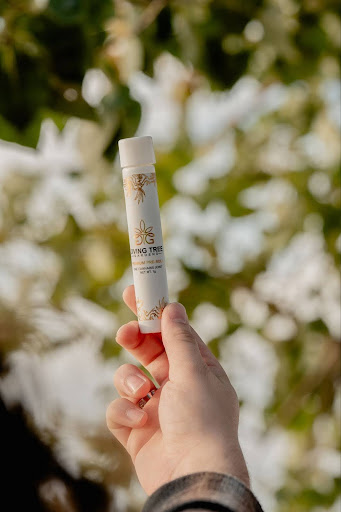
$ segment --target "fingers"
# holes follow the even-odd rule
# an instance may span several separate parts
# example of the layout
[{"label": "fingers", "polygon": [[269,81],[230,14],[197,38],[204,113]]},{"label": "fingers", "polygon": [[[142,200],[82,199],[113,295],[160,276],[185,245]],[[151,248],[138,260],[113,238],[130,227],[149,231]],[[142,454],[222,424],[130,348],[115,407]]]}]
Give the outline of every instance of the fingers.
[{"label": "fingers", "polygon": [[[161,358],[159,350],[164,351],[164,345],[161,340],[160,334],[146,335],[140,335],[149,337],[145,339],[146,343],[142,343],[133,351],[131,347],[134,342],[134,338],[139,333],[138,322],[130,322],[127,326],[123,326],[120,331],[120,338],[118,342],[146,367],[156,380],[161,385],[163,381],[168,378],[169,366],[167,357],[163,352]],[[198,345],[202,358],[210,369],[218,378],[227,381],[228,377],[219,362],[191,326],[192,334]],[[136,314],[136,306],[134,285],[130,285],[123,291],[123,299],[129,308]],[[122,335],[125,339],[121,338]]]},{"label": "fingers", "polygon": [[153,382],[138,368],[134,365],[130,364],[123,364],[116,372],[114,376],[114,384],[122,398],[117,399],[112,402],[107,409],[107,425],[109,429],[128,451],[129,449],[129,437],[132,430],[144,426],[149,418],[149,430],[155,427],[155,417],[153,421],[156,412],[149,408],[149,413],[139,408],[137,402],[143,397],[145,397],[154,386]]},{"label": "fingers", "polygon": [[[122,326],[117,333],[116,338],[117,343],[119,344],[135,357],[149,372],[160,386],[168,378],[168,374],[169,364],[161,338],[160,334],[142,334],[139,330],[137,321],[133,321]],[[128,286],[123,293],[123,299],[131,310],[136,313],[136,307],[134,290],[134,286]]]},{"label": "fingers", "polygon": [[147,413],[129,400],[125,398],[119,398],[110,403],[107,409],[106,418],[108,428],[123,446],[127,449],[127,444],[132,428],[139,428],[145,425],[148,417]]},{"label": "fingers", "polygon": [[117,370],[114,376],[114,383],[117,390],[120,395],[130,400],[131,402],[136,403],[150,391],[154,386],[153,382],[138,368],[132,364],[124,364]]},{"label": "fingers", "polygon": [[126,304],[132,311],[136,316],[137,314],[136,303],[135,294],[135,290],[134,285],[129,285],[131,286],[126,287],[123,292],[123,299]]}]

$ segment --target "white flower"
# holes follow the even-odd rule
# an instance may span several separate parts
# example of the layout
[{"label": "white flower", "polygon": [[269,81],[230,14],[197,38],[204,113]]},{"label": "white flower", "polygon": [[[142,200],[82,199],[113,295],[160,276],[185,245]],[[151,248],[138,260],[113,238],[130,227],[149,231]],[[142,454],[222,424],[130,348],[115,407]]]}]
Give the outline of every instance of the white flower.
[{"label": "white flower", "polygon": [[231,292],[231,302],[234,308],[238,313],[243,324],[251,327],[258,328],[262,326],[267,318],[269,313],[267,304],[262,301],[251,291],[246,288],[237,288]]},{"label": "white flower", "polygon": [[141,72],[134,73],[129,82],[130,91],[133,98],[140,102],[142,107],[142,115],[137,135],[150,134],[153,138],[155,145],[165,150],[170,149],[175,140],[177,139],[182,118],[182,103],[178,101],[174,92],[176,88],[189,79],[191,71],[187,69],[180,61],[168,53],[164,53],[154,62],[154,78],[150,78]]},{"label": "white flower", "polygon": [[277,510],[277,504],[275,496],[277,491],[285,485],[286,476],[293,444],[292,437],[289,432],[278,426],[267,429],[264,420],[262,412],[254,405],[250,403],[245,405],[241,408],[240,415],[239,434],[240,442],[248,467],[253,490],[265,510],[270,511]]},{"label": "white flower", "polygon": [[286,207],[292,208],[294,203],[297,198],[297,191],[289,181],[281,178],[272,178],[265,182],[255,185],[244,190],[240,193],[239,198],[242,205],[251,209],[257,209],[265,211],[272,211],[277,212],[279,208],[282,209]]},{"label": "white flower", "polygon": [[67,469],[76,477],[80,476],[84,461],[92,462],[96,454],[84,438],[99,431],[105,431],[105,413],[108,403],[117,395],[112,382],[113,373],[118,367],[118,361],[105,361],[99,351],[99,343],[92,338],[83,337],[81,341],[68,344],[42,354],[22,351],[13,352],[8,358],[9,370],[8,374],[0,380],[0,392],[7,406],[11,407],[19,403],[31,417],[39,432],[47,432],[54,436],[57,455]]},{"label": "white flower", "polygon": [[290,244],[284,249],[273,255],[267,270],[256,277],[254,288],[262,299],[273,303],[283,312],[292,313],[300,322],[311,322],[321,318],[324,322],[333,336],[339,337],[341,327],[340,314],[340,295],[339,276],[331,257],[324,249],[324,239],[320,233],[300,233],[294,236]]},{"label": "white flower", "polygon": [[204,155],[195,159],[185,166],[176,171],[173,178],[175,185],[179,192],[194,195],[204,192],[208,185],[210,179],[221,177],[229,173],[235,163],[236,157],[236,152],[234,138],[234,133],[231,132],[219,141]]},{"label": "white flower", "polygon": [[294,337],[297,333],[297,326],[294,320],[290,316],[281,314],[273,314],[267,322],[265,326],[264,331],[265,336],[275,341],[286,341]]},{"label": "white flower", "polygon": [[226,312],[222,309],[215,306],[215,305],[208,302],[203,302],[198,305],[193,312],[191,319],[191,325],[197,332],[202,339],[206,343],[222,335],[226,330],[228,325]]},{"label": "white flower", "polygon": [[70,296],[64,301],[63,306],[66,310],[73,314],[78,323],[93,332],[93,334],[99,335],[102,337],[108,336],[109,338],[118,328],[118,321],[115,314],[106,310],[97,304],[78,296]]},{"label": "white flower", "polygon": [[76,119],[69,119],[61,133],[51,119],[47,119],[42,122],[40,135],[36,150],[10,143],[0,141],[0,159],[2,163],[2,179],[11,172],[28,175],[36,176],[40,179],[35,186],[28,201],[26,213],[29,224],[34,237],[39,240],[43,240],[59,232],[64,228],[68,214],[71,214],[83,229],[96,224],[96,215],[92,204],[91,191],[85,175],[76,179],[72,176],[74,172],[82,173],[83,164],[78,145],[80,121]]},{"label": "white flower", "polygon": [[283,84],[274,84],[262,90],[262,84],[251,76],[244,76],[237,81],[230,91],[212,92],[207,88],[202,88],[192,94],[187,103],[186,116],[187,131],[193,143],[199,145],[207,143],[220,137],[226,129],[237,126],[243,129],[248,129],[258,121],[261,116],[276,110],[283,104],[288,95],[288,90]]},{"label": "white flower", "polygon": [[232,217],[221,230],[216,240],[215,247],[216,247],[218,263],[222,271],[228,273],[235,273],[240,272],[243,268],[245,263],[259,256],[263,250],[264,244],[264,232],[273,230],[277,223],[277,219],[275,215],[269,212],[257,212],[252,214],[239,217]]},{"label": "white flower", "polygon": [[257,333],[249,329],[243,327],[236,330],[233,334],[226,338],[219,344],[220,356],[220,361],[227,373],[233,385],[236,389],[239,399],[258,408],[262,409],[271,403],[275,387],[275,379],[278,367],[278,360],[273,346]]},{"label": "white flower", "polygon": [[96,107],[99,105],[105,95],[111,91],[112,87],[111,83],[107,76],[99,69],[94,68],[92,69],[88,69],[84,77],[82,85],[82,95],[89,105]]},{"label": "white flower", "polygon": [[25,300],[33,304],[40,304],[49,300],[54,290],[61,271],[61,263],[57,255],[49,249],[40,247],[32,242],[18,238],[7,241],[0,246],[0,300],[11,306],[18,305],[21,300]]}]

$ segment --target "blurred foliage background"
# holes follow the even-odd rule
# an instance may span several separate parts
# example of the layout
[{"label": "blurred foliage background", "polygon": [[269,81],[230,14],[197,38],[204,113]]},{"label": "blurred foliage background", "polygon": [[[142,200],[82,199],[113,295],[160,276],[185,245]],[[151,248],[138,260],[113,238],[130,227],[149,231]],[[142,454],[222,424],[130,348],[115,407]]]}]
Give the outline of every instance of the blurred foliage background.
[{"label": "blurred foliage background", "polygon": [[13,486],[19,491],[8,495],[14,510],[55,511],[139,511],[145,499],[126,454],[107,432],[104,421],[106,404],[116,396],[111,379],[117,366],[131,360],[114,342],[116,328],[133,317],[122,304],[121,291],[132,282],[121,176],[117,156],[117,139],[143,134],[153,135],[157,156],[157,171],[171,299],[184,302],[192,323],[228,372],[241,400],[240,436],[256,493],[267,512],[339,511],[339,487],[340,383],[338,379],[340,324],[340,283],[338,269],[341,246],[340,223],[340,94],[339,57],[341,32],[336,0],[194,0],[182,1],[68,0],[0,0],[0,382],[4,495]]}]

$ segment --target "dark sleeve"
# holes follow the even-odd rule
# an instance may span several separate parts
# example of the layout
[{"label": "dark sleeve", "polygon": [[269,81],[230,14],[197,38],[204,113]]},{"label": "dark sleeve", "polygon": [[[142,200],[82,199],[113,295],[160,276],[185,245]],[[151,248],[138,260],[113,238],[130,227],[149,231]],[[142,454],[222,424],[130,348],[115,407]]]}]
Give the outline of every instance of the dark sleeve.
[{"label": "dark sleeve", "polygon": [[252,493],[242,482],[231,476],[213,472],[202,472],[187,475],[169,482],[157,489],[148,499],[142,511],[143,512],[251,512],[263,512],[261,507],[257,500]]}]

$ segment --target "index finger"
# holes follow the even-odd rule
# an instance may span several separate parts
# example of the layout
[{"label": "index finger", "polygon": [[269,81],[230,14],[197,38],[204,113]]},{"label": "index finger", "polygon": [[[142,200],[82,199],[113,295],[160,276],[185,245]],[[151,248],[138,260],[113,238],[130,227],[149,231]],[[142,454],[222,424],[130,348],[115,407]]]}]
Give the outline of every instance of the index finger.
[{"label": "index finger", "polygon": [[[136,316],[137,314],[136,301],[135,294],[135,290],[134,285],[129,285],[124,289],[123,294],[122,296],[125,303],[131,310]],[[160,338],[161,340],[161,334],[157,333]]]},{"label": "index finger", "polygon": [[[168,360],[161,337],[161,333],[156,333],[144,334],[140,332],[137,321],[131,321],[121,327],[117,333],[116,338],[117,343],[119,344],[135,357],[148,371],[160,386],[168,377],[169,367]],[[134,286],[128,286],[123,293],[123,299],[130,309],[136,314],[136,304],[135,299]]]}]

